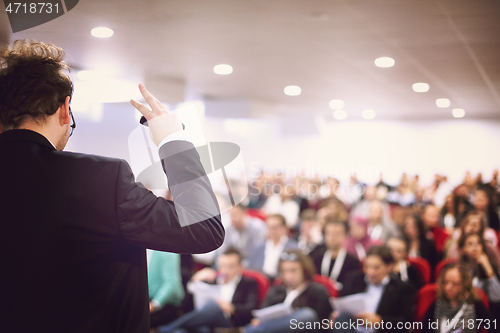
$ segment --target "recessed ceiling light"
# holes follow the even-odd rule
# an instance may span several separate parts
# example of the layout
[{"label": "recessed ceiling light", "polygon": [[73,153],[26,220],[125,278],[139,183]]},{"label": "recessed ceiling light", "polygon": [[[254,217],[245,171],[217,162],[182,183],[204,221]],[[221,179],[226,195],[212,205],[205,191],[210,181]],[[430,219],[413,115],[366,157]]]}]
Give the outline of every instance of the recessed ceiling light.
[{"label": "recessed ceiling light", "polygon": [[456,108],[452,110],[452,113],[453,117],[457,118],[461,118],[465,116],[465,110],[460,108]]},{"label": "recessed ceiling light", "polygon": [[395,65],[395,61],[393,58],[387,57],[380,57],[375,60],[375,64],[377,67],[384,68],[389,68],[394,66]]},{"label": "recessed ceiling light", "polygon": [[417,92],[421,93],[429,91],[430,87],[429,84],[425,83],[414,83],[412,87],[415,92]]},{"label": "recessed ceiling light", "polygon": [[297,96],[301,94],[301,89],[299,86],[291,85],[290,86],[286,86],[284,89],[284,93],[289,96]]},{"label": "recessed ceiling light", "polygon": [[334,119],[339,120],[343,120],[347,118],[347,114],[345,110],[335,110],[334,112],[333,110],[333,115]]},{"label": "recessed ceiling light", "polygon": [[232,73],[233,71],[233,70],[232,66],[225,64],[221,64],[214,66],[213,70],[214,72],[215,73],[221,75],[227,75]]},{"label": "recessed ceiling light", "polygon": [[374,110],[368,109],[366,109],[362,111],[362,117],[367,120],[370,120],[375,118],[376,114]]},{"label": "recessed ceiling light", "polygon": [[344,108],[345,104],[342,100],[341,100],[335,99],[337,100],[331,100],[329,103],[329,107],[334,110],[339,110]]},{"label": "recessed ceiling light", "polygon": [[111,37],[114,33],[114,32],[112,29],[104,27],[99,27],[92,29],[91,33],[92,35],[93,36],[99,38],[107,38]]},{"label": "recessed ceiling light", "polygon": [[436,100],[436,104],[438,108],[446,108],[450,106],[451,104],[450,100],[446,98],[440,98]]}]

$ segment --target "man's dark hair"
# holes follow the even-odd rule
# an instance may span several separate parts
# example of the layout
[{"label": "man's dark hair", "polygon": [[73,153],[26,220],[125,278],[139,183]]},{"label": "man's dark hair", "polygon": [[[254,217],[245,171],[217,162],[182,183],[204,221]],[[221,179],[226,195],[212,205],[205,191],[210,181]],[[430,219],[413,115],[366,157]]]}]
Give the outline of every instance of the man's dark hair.
[{"label": "man's dark hair", "polygon": [[72,96],[73,90],[73,85],[69,77],[63,74],[63,70],[69,70],[69,66],[63,61],[65,53],[61,48],[51,44],[27,40],[16,40],[12,46],[8,46],[0,51],[0,123],[5,130],[18,128],[26,119],[31,118],[39,123],[43,123],[47,116],[53,115],[64,102],[67,96]]},{"label": "man's dark hair", "polygon": [[221,255],[234,255],[238,256],[238,261],[240,264],[243,260],[244,259],[243,256],[239,250],[233,247],[230,247],[226,249]]},{"label": "man's dark hair", "polygon": [[377,256],[387,265],[394,263],[394,259],[392,255],[391,251],[389,247],[385,245],[375,245],[370,248],[367,252],[366,257],[374,255],[375,256]]},{"label": "man's dark hair", "polygon": [[327,218],[324,225],[322,231],[324,235],[326,230],[327,226],[332,225],[337,225],[343,228],[344,231],[347,236],[348,228],[347,223],[337,220],[334,218]]},{"label": "man's dark hair", "polygon": [[279,219],[282,225],[282,226],[287,227],[286,220],[286,218],[281,214],[272,214],[267,216],[267,219],[271,218],[275,218]]}]

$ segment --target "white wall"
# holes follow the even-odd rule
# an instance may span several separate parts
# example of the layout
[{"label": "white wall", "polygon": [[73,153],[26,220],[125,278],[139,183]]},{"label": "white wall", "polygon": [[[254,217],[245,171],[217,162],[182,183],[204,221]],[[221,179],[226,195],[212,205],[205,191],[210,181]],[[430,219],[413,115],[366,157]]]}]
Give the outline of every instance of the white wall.
[{"label": "white wall", "polygon": [[[344,182],[356,170],[360,180],[370,183],[377,181],[379,172],[383,172],[385,181],[396,184],[404,171],[409,175],[419,173],[423,184],[429,184],[436,172],[447,175],[452,183],[460,182],[466,170],[472,173],[482,172],[485,180],[489,180],[494,169],[500,167],[500,121],[454,119],[447,121],[419,122],[363,121],[338,121],[332,124],[316,120],[319,134],[292,136],[284,135],[283,124],[276,119],[265,119],[259,120],[210,118],[206,117],[202,122],[206,139],[210,141],[225,141],[237,143],[241,147],[249,178],[259,166],[267,166],[285,168],[292,172],[299,172],[301,167],[310,167],[310,169],[334,174]],[[75,114],[78,127],[68,145],[67,150],[91,153],[122,158],[129,160],[127,141],[128,135],[137,125],[134,108],[126,103],[104,105],[102,121],[97,122],[87,119],[82,115]]]}]

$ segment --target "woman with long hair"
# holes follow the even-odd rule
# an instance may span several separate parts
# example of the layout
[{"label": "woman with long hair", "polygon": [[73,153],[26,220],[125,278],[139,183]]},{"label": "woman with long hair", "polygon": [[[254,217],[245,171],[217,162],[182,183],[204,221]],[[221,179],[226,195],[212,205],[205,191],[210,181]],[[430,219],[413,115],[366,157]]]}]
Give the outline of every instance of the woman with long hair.
[{"label": "woman with long hair", "polygon": [[453,263],[445,266],[441,271],[437,281],[436,299],[434,303],[430,305],[426,312],[424,319],[422,333],[449,333],[453,332],[472,333],[476,333],[480,327],[494,331],[494,323],[489,312],[486,308],[481,299],[475,292],[472,282],[472,277],[465,267],[457,263]]},{"label": "woman with long hair", "polygon": [[486,252],[486,246],[483,238],[478,233],[473,233],[469,234],[463,234],[459,240],[459,248],[461,253],[460,262],[469,272],[470,270],[473,280],[473,285],[484,290],[488,297],[491,305],[492,312],[496,313],[500,304],[500,284],[498,267],[494,263],[490,257]]},{"label": "woman with long hair", "polygon": [[408,243],[408,257],[422,257],[428,261],[432,269],[434,269],[439,260],[436,248],[434,242],[426,237],[426,233],[424,224],[421,218],[418,214],[408,214],[403,221],[403,234]]}]

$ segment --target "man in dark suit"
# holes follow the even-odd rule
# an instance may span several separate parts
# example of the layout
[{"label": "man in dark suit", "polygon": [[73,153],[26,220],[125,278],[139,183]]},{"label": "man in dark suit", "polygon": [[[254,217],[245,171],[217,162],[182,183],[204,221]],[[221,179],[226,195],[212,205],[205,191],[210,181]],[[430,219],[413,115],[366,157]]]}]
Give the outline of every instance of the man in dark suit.
[{"label": "man in dark suit", "polygon": [[242,257],[239,251],[234,248],[229,248],[217,258],[218,272],[210,268],[205,268],[194,274],[190,283],[201,281],[212,284],[217,283],[220,287],[220,296],[217,300],[210,302],[198,309],[188,313],[169,324],[158,329],[158,333],[182,332],[189,330],[209,331],[215,328],[229,328],[241,326],[248,324],[252,318],[251,311],[258,307],[258,286],[256,281],[252,278],[242,275]]},{"label": "man in dark suit", "polygon": [[[356,315],[344,313],[338,313],[334,312],[335,321],[339,323],[334,327],[343,327],[340,322],[357,322],[357,320],[363,320],[364,326],[352,331],[371,332],[408,332],[407,327],[405,330],[405,324],[411,327],[411,323],[414,317],[415,299],[416,292],[411,285],[396,278],[391,275],[394,261],[390,249],[386,246],[374,246],[369,249],[363,264],[363,271],[354,271],[349,274],[339,296],[344,296],[361,293],[364,293],[365,312]],[[342,333],[350,330],[341,329]],[[383,326],[378,327],[383,321]],[[349,324],[344,326],[349,328]]]},{"label": "man in dark suit", "polygon": [[343,245],[347,233],[346,228],[346,224],[342,222],[334,220],[327,220],[323,228],[324,238],[324,243],[319,245],[309,254],[313,260],[317,273],[330,278],[335,284],[336,290],[341,290],[349,273],[360,269],[361,265],[358,259],[349,253],[347,251]]},{"label": "man in dark suit", "polygon": [[2,288],[0,320],[3,332],[117,332],[149,332],[149,304],[147,279],[146,248],[179,253],[200,253],[214,250],[223,243],[224,235],[217,201],[193,144],[182,140],[182,127],[178,117],[165,109],[141,84],[139,88],[152,110],[137,102],[131,102],[148,120],[153,141],[158,147],[173,199],[169,201],[158,197],[135,181],[130,167],[124,160],[62,151],[72,133],[74,123],[69,105],[73,89],[71,81],[62,71],[69,68],[63,61],[64,51],[54,45],[18,40],[13,46],[0,54],[0,157],[0,218],[2,229],[0,240],[2,273],[0,279]]}]

